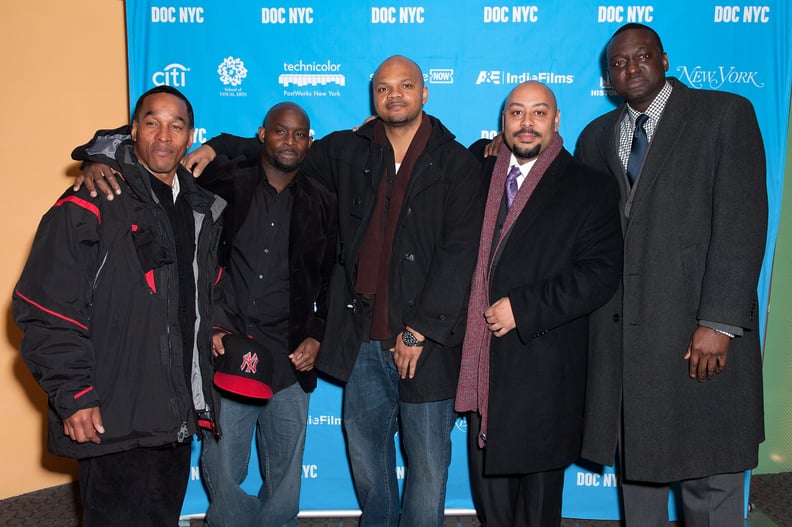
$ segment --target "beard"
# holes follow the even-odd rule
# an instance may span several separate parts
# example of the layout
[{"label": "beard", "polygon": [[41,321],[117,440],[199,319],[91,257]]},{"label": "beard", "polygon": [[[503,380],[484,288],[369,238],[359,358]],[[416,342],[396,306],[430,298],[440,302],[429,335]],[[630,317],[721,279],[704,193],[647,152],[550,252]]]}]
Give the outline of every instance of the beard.
[{"label": "beard", "polygon": [[[514,142],[512,143],[514,144],[508,145],[516,157],[528,160],[532,159],[538,156],[541,151],[542,145],[538,144],[532,147],[523,147]],[[515,138],[524,133],[530,133],[535,135],[539,140],[544,136],[539,132],[532,128],[523,128],[513,133],[513,137]]]},{"label": "beard", "polygon": [[536,146],[529,148],[521,148],[516,145],[512,145],[512,150],[516,157],[524,159],[532,159],[538,156],[541,150],[541,144],[537,144]]},{"label": "beard", "polygon": [[302,164],[302,159],[295,158],[294,162],[288,163],[281,161],[277,154],[272,157],[272,164],[275,168],[284,172],[290,172],[297,169]]}]

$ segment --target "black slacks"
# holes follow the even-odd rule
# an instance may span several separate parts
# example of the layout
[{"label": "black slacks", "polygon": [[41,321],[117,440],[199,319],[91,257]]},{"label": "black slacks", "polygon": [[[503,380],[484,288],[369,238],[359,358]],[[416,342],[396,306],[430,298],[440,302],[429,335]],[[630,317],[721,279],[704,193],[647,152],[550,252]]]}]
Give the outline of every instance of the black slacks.
[{"label": "black slacks", "polygon": [[519,474],[500,476],[485,476],[483,468],[486,449],[479,448],[477,440],[480,418],[475,412],[467,415],[468,427],[468,459],[472,498],[482,527],[560,527],[563,488],[565,467],[549,471],[526,474]]},{"label": "black slacks", "polygon": [[79,484],[83,507],[83,527],[177,527],[189,477],[191,448],[188,442],[176,445],[157,448],[141,448],[78,460]]}]

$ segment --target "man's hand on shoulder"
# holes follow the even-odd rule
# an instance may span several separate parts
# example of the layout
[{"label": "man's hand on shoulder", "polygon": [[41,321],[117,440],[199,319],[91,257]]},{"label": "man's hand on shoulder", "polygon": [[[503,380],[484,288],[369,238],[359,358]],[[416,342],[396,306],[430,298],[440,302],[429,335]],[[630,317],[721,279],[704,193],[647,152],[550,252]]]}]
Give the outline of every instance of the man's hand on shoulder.
[{"label": "man's hand on shoulder", "polygon": [[503,133],[499,132],[485,148],[484,151],[484,157],[497,156],[503,143]]},{"label": "man's hand on shoulder", "polygon": [[98,197],[97,189],[104,194],[108,202],[114,200],[114,194],[121,195],[121,190],[117,178],[122,178],[121,173],[107,165],[95,162],[86,162],[83,167],[81,174],[75,180],[73,187],[74,192],[79,191],[83,183],[89,192],[91,197]]},{"label": "man's hand on shoulder", "polygon": [[194,178],[198,178],[209,163],[214,160],[217,154],[213,148],[207,144],[200,145],[200,147],[189,153],[182,159],[181,164],[192,173]]}]

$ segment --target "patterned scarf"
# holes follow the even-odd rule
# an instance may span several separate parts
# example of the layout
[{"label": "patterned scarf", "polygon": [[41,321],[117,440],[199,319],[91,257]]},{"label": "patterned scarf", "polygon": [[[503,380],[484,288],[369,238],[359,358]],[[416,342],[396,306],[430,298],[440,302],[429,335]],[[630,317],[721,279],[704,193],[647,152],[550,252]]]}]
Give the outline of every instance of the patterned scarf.
[{"label": "patterned scarf", "polygon": [[463,347],[460,374],[456,397],[455,408],[458,412],[478,411],[481,417],[481,426],[479,432],[479,446],[484,449],[487,429],[490,373],[490,346],[492,337],[483,314],[489,306],[491,255],[497,254],[504,237],[511,229],[546,170],[559,154],[563,146],[563,138],[556,132],[553,140],[546,150],[542,151],[520,187],[508,212],[494,251],[492,251],[494,234],[505,186],[511,154],[505,143],[500,149],[491,179],[481,234],[477,263],[472,280],[468,310],[467,325]]}]

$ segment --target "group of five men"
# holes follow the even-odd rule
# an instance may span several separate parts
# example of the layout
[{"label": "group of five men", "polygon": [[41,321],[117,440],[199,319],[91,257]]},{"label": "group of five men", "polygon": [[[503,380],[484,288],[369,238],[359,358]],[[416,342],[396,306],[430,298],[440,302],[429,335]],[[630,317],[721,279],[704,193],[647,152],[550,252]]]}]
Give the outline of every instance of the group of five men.
[{"label": "group of five men", "polygon": [[[615,32],[606,49],[609,78],[626,103],[585,127],[572,157],[558,132],[560,112],[551,89],[537,82],[520,83],[509,95],[503,108],[501,140],[464,149],[439,120],[422,111],[428,95],[419,66],[401,55],[384,60],[372,78],[372,95],[377,117],[354,131],[335,132],[311,144],[309,118],[297,104],[280,102],[269,110],[255,140],[221,135],[185,157],[194,118],[188,101],[172,87],[153,88],[138,100],[130,129],[103,131],[74,154],[86,162],[87,188],[65,193],[43,220],[13,299],[17,320],[26,332],[21,352],[51,399],[50,439],[54,452],[79,458],[85,525],[174,525],[187,482],[189,437],[203,426],[202,470],[210,501],[207,525],[296,525],[309,393],[316,387],[316,369],[344,383],[343,426],[362,526],[442,526],[452,429],[458,412],[468,416],[470,482],[477,515],[484,526],[560,526],[564,468],[581,456],[602,465],[619,464],[627,526],[666,525],[669,483],[680,482],[685,525],[743,525],[743,471],[755,467],[763,430],[756,286],[766,238],[765,152],[751,103],[737,95],[693,90],[665,75],[669,62],[658,35],[645,25],[629,24]],[[211,388],[211,358],[253,348],[249,340],[271,352],[272,399],[259,404]],[[264,482],[257,497],[241,489],[255,432]],[[394,434],[398,429],[407,467],[401,500],[396,479]],[[96,199],[93,185],[111,174],[117,203]]]}]

